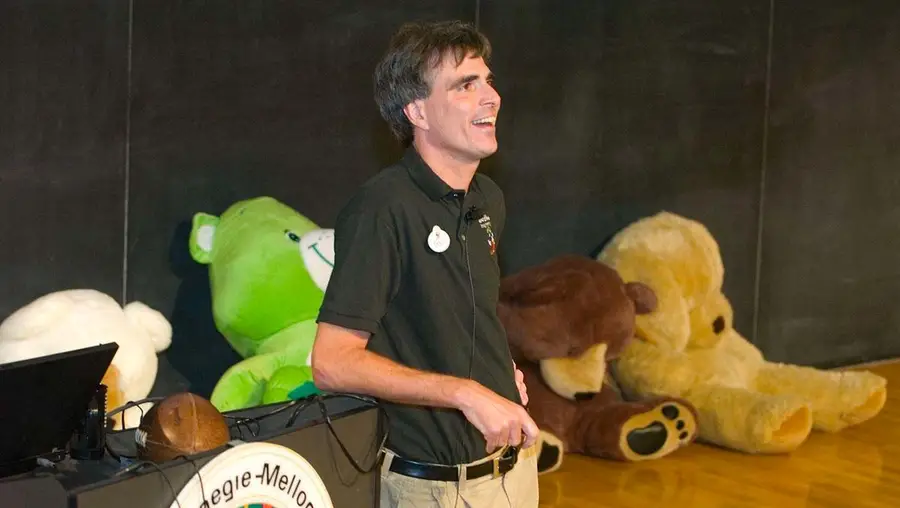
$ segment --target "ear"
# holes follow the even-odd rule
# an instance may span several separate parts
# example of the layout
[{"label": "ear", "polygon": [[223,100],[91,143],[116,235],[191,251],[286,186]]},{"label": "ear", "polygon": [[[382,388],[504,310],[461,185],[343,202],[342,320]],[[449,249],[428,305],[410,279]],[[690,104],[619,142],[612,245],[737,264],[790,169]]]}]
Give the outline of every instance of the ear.
[{"label": "ear", "polygon": [[649,342],[665,348],[680,351],[687,346],[691,332],[688,303],[685,299],[681,284],[667,264],[654,262],[651,257],[646,260],[636,258],[623,259],[616,268],[625,284],[626,293],[635,301],[636,313],[635,320],[637,336]]},{"label": "ear", "polygon": [[691,333],[688,304],[685,300],[680,283],[666,267],[649,265],[641,274],[634,277],[628,282],[639,282],[653,289],[656,299],[656,305],[652,312],[636,315],[636,322],[637,334],[647,340],[663,347],[667,346],[678,351],[682,350],[687,346]]},{"label": "ear", "polygon": [[190,252],[193,259],[199,263],[208,265],[211,261],[211,254],[214,242],[215,231],[219,222],[219,217],[204,213],[196,213],[193,218],[192,229],[189,244]]},{"label": "ear", "polygon": [[155,352],[159,353],[165,350],[171,345],[172,333],[172,327],[169,321],[158,311],[139,301],[133,301],[123,306],[124,314],[129,323],[146,332],[150,339]]},{"label": "ear", "polygon": [[653,312],[658,307],[658,300],[656,294],[651,287],[640,282],[629,282],[625,284],[625,292],[634,303],[636,314],[641,315]]},{"label": "ear", "polygon": [[428,125],[427,116],[425,112],[424,103],[422,100],[416,100],[411,102],[404,107],[404,112],[409,121],[413,124],[413,126],[423,130],[428,130]]}]

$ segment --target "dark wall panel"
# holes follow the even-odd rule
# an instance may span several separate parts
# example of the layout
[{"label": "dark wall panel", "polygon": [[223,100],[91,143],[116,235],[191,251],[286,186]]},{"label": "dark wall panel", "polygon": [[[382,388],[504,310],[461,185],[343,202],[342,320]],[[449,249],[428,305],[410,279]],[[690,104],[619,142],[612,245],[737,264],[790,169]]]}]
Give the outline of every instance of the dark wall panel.
[{"label": "dark wall panel", "polygon": [[[197,211],[219,213],[236,200],[264,194],[276,196],[327,227],[357,185],[399,154],[371,99],[371,71],[393,30],[410,19],[475,19],[478,4],[480,24],[496,47],[493,66],[504,101],[499,123],[500,152],[482,167],[505,188],[510,220],[500,255],[507,274],[563,252],[594,253],[610,235],[638,217],[666,209],[702,220],[719,240],[726,265],[726,291],[735,304],[738,329],[752,335],[760,182],[765,178],[758,334],[755,340],[771,359],[828,365],[900,355],[900,313],[893,311],[900,289],[893,267],[900,251],[900,188],[896,171],[900,164],[900,63],[900,9],[889,2],[803,4],[795,0],[774,4],[770,114],[765,103],[769,2],[574,2],[474,0],[354,2],[352,6],[281,1],[232,4],[181,1],[120,3],[11,1],[0,4],[0,258],[0,318],[39,295],[70,287],[91,287],[130,300],[141,300],[163,311],[175,324],[176,339],[163,364],[157,393],[189,388],[204,394],[235,357],[212,327],[206,269],[189,259],[186,243],[190,217]],[[133,40],[129,112],[129,21],[133,13]],[[767,159],[762,160],[764,126],[768,127]]]},{"label": "dark wall panel", "polygon": [[46,293],[74,287],[94,288],[121,299],[122,291],[124,172],[127,92],[128,2],[38,2],[14,0],[0,2],[0,161],[0,320],[22,305]]},{"label": "dark wall panel", "polygon": [[327,228],[356,187],[401,152],[379,117],[372,97],[372,72],[392,33],[405,21],[417,19],[475,19],[475,2],[470,0],[447,1],[389,0],[344,3],[280,1],[220,4],[215,2],[157,1],[136,0],[134,12],[132,135],[128,275],[128,297],[157,307],[171,317],[177,331],[156,391],[189,387],[200,394],[207,393],[224,369],[237,359],[224,341],[216,334],[212,324],[206,269],[188,258],[187,239],[190,218],[198,210],[218,214],[236,200],[271,194]]},{"label": "dark wall panel", "polygon": [[896,267],[900,254],[900,61],[897,56],[900,45],[900,4],[880,1],[811,3],[794,0],[778,2],[774,17],[771,108],[762,265],[759,340],[772,357],[822,365],[864,361],[900,354],[900,278]]},{"label": "dark wall panel", "polygon": [[511,272],[564,252],[593,254],[609,236],[632,221],[664,209],[696,218],[707,225],[720,243],[726,267],[726,293],[734,302],[737,326],[748,335],[752,326],[759,187],[765,84],[768,7],[765,2],[635,2],[615,1],[591,2],[523,1],[514,8],[502,0],[483,0],[480,23],[495,45],[493,68],[503,100],[498,122],[499,152],[484,167],[506,190],[510,219],[502,248],[505,271]]}]

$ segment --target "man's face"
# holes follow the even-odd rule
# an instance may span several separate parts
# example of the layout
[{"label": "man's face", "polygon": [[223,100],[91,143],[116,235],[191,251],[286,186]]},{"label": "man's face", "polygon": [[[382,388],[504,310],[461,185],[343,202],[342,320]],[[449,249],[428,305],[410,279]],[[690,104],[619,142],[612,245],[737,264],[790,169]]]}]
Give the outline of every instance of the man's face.
[{"label": "man's face", "polygon": [[463,163],[476,162],[494,153],[497,149],[495,125],[501,99],[493,86],[492,74],[482,58],[467,57],[457,68],[453,54],[448,54],[437,69],[432,72],[430,95],[421,102],[425,120],[424,127],[417,135],[421,135],[427,143],[446,152],[452,157]]}]

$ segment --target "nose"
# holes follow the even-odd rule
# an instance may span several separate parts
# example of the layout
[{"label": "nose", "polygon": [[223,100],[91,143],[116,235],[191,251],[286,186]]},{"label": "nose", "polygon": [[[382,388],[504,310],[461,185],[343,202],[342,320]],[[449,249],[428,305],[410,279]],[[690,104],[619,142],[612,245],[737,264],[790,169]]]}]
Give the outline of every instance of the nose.
[{"label": "nose", "polygon": [[482,105],[491,106],[497,109],[500,107],[501,99],[500,95],[492,85],[488,84],[484,87],[485,92],[482,101]]}]

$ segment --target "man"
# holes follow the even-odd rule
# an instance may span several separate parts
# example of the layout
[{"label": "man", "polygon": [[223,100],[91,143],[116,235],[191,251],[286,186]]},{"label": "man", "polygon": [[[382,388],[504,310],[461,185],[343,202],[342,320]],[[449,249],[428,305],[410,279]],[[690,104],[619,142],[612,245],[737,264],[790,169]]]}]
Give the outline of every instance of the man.
[{"label": "man", "polygon": [[500,275],[495,249],[506,218],[502,192],[492,180],[476,172],[480,161],[497,151],[495,124],[501,102],[486,62],[492,52],[487,38],[462,22],[407,24],[396,34],[375,73],[375,99],[393,133],[407,146],[404,158],[367,181],[339,214],[335,230],[335,264],[320,312],[312,362],[316,385],[323,390],[369,394],[384,401],[391,421],[382,473],[381,506],[428,506],[517,507],[537,507],[536,438],[539,431],[523,406],[528,400],[521,375],[511,359],[505,333],[496,313]]}]

